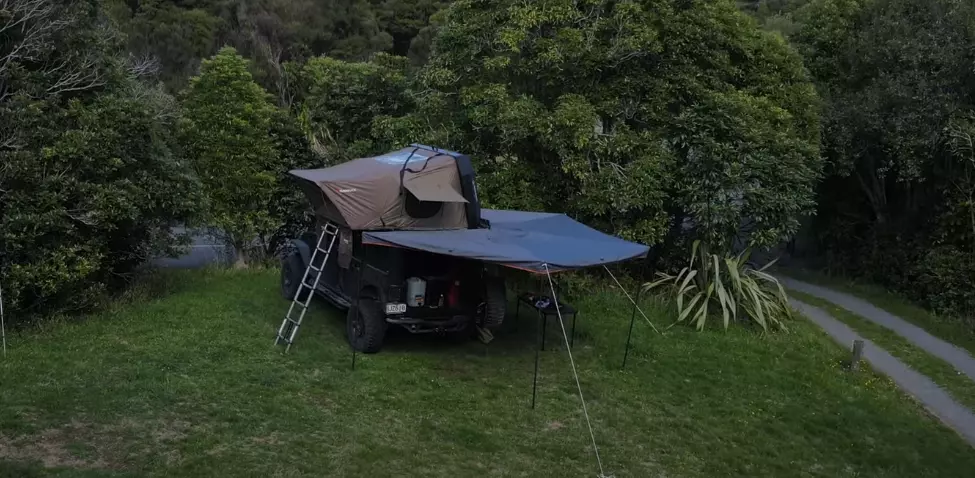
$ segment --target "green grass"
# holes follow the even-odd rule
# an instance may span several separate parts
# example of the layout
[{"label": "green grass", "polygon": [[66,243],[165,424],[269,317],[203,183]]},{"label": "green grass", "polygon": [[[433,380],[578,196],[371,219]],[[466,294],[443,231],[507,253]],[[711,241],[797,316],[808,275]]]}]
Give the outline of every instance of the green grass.
[{"label": "green grass", "polygon": [[[0,361],[0,476],[475,476],[595,476],[597,471],[565,352],[556,348],[542,353],[538,409],[530,410],[534,321],[510,319],[491,345],[455,344],[402,334],[391,337],[381,354],[360,357],[353,372],[340,315],[323,305],[311,311],[293,352],[285,356],[270,343],[286,304],[278,295],[275,271],[167,272],[156,299],[134,300],[86,319],[13,335],[7,359]],[[653,335],[645,323],[638,323],[626,371],[619,370],[630,313],[625,301],[612,292],[596,290],[574,302],[581,310],[574,353],[607,474],[623,477],[787,476],[792,477],[924,477],[967,476],[975,466],[973,449],[885,381],[867,371],[849,374],[841,366],[847,354],[809,323],[797,322],[785,333],[762,335],[738,328],[698,332],[675,326],[665,336]],[[671,321],[658,310],[649,311],[662,325]],[[555,326],[549,344],[559,343]]]},{"label": "green grass", "polygon": [[975,323],[958,318],[938,315],[912,303],[908,300],[877,285],[854,281],[844,278],[829,276],[808,270],[791,268],[781,271],[786,275],[801,280],[851,294],[860,298],[927,331],[931,334],[965,349],[975,357]]},{"label": "green grass", "polygon": [[943,388],[958,401],[975,411],[975,382],[946,362],[926,352],[908,341],[896,333],[888,329],[821,298],[790,289],[788,295],[806,303],[824,310],[837,319],[845,323],[863,336],[926,376]]}]

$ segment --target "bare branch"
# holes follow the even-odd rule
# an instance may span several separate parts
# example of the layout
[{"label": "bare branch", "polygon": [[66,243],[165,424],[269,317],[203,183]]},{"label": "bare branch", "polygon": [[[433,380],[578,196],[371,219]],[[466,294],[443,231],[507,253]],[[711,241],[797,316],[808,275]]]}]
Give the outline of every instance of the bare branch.
[{"label": "bare branch", "polygon": [[38,55],[50,49],[52,36],[70,24],[70,20],[58,14],[56,5],[49,0],[0,0],[0,10],[7,12],[8,17],[5,23],[0,24],[0,35],[15,35],[16,39],[6,52],[0,51],[0,76],[2,78],[16,60],[38,60]]},{"label": "bare branch", "polygon": [[[90,56],[85,56],[78,61],[69,69],[63,71],[54,83],[43,92],[49,95],[56,95],[76,91],[81,91],[91,89],[105,84],[105,80],[95,60]],[[69,58],[66,62],[72,62]]]},{"label": "bare branch", "polygon": [[145,54],[138,57],[134,55],[130,54],[126,60],[126,69],[130,76],[135,78],[150,77],[157,75],[161,68],[160,61],[155,57],[149,54]]}]

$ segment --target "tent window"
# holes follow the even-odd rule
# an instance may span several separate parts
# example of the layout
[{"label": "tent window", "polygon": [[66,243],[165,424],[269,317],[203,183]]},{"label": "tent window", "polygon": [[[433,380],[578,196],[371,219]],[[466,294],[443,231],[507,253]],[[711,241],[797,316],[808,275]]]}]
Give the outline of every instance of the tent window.
[{"label": "tent window", "polygon": [[437,201],[423,201],[417,198],[410,190],[405,191],[406,196],[405,205],[405,209],[408,215],[417,219],[426,219],[434,217],[442,211],[443,207],[443,202]]}]

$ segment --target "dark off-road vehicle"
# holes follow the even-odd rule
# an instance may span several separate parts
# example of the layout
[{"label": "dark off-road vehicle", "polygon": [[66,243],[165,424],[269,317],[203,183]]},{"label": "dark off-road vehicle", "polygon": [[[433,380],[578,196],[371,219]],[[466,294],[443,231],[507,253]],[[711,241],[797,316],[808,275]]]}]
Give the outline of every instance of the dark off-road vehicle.
[{"label": "dark off-road vehicle", "polygon": [[347,335],[351,346],[360,352],[378,353],[389,325],[400,326],[413,333],[434,333],[469,339],[476,325],[489,329],[500,326],[505,314],[505,284],[498,266],[478,260],[398,247],[368,234],[371,230],[409,234],[414,231],[454,231],[487,227],[482,218],[470,159],[464,155],[419,144],[377,157],[359,159],[324,169],[291,171],[313,206],[318,224],[317,231],[292,240],[282,260],[281,292],[293,304],[279,331],[278,340],[291,345],[313,292],[347,312]]}]

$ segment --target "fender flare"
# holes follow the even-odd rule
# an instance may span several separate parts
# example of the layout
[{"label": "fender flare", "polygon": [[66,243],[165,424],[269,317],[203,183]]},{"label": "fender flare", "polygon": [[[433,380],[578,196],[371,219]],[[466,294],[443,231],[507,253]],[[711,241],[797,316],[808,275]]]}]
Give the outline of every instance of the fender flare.
[{"label": "fender flare", "polygon": [[289,241],[292,246],[297,250],[300,257],[304,266],[307,267],[309,263],[311,257],[310,248],[309,244],[305,241],[301,239],[293,239]]}]

